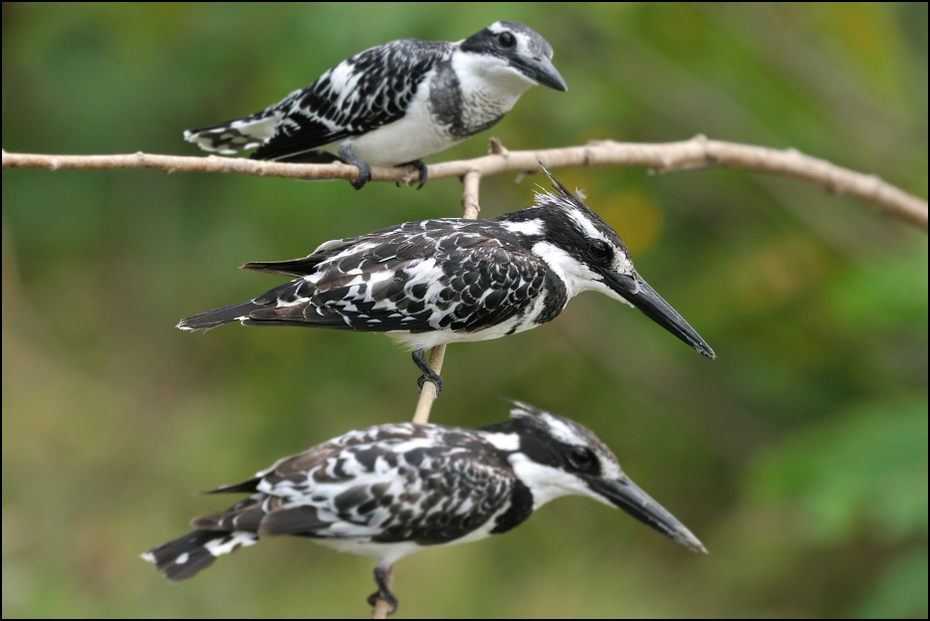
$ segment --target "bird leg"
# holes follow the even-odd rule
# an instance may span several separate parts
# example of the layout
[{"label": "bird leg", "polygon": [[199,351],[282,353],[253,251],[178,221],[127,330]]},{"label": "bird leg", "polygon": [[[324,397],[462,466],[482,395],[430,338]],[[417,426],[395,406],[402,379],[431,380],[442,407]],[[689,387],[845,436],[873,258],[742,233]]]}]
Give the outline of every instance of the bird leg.
[{"label": "bird leg", "polygon": [[[427,181],[428,173],[427,165],[420,159],[398,165],[395,167],[401,167],[410,165],[415,167],[419,174],[419,183],[417,187],[417,190],[421,189]],[[395,186],[400,187],[399,181]]]},{"label": "bird leg", "polygon": [[426,381],[432,382],[436,387],[436,396],[441,395],[443,387],[443,378],[431,368],[425,358],[425,348],[413,350],[412,357],[415,363],[423,374],[417,381],[418,388],[422,391],[423,386]]},{"label": "bird leg", "polygon": [[379,590],[367,597],[367,601],[372,607],[376,607],[378,600],[382,600],[389,604],[391,608],[386,614],[385,617],[395,613],[398,605],[398,598],[391,592],[389,583],[391,579],[392,570],[393,566],[385,568],[377,566],[374,570],[374,578]]},{"label": "bird leg", "polygon": [[359,176],[356,181],[350,182],[355,189],[360,189],[370,181],[372,175],[370,166],[365,162],[354,155],[351,149],[351,142],[347,141],[341,144],[338,150],[339,156],[348,163],[359,167]]}]

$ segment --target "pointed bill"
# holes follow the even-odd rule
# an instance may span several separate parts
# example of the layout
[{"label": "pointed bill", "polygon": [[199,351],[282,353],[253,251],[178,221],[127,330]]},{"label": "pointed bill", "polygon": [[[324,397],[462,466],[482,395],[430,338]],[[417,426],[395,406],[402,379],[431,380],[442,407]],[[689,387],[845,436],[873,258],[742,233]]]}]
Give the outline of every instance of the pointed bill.
[{"label": "pointed bill", "polygon": [[612,504],[622,509],[633,517],[672,539],[692,552],[706,554],[708,553],[703,544],[676,518],[647,494],[627,477],[623,474],[620,480],[591,477],[586,481],[592,490]]},{"label": "pointed bill", "polygon": [[605,275],[605,282],[610,288],[625,300],[644,313],[648,317],[705,356],[711,359],[715,359],[716,355],[710,347],[690,325],[660,296],[635,271],[631,276],[610,272]]},{"label": "pointed bill", "polygon": [[519,68],[522,73],[544,86],[563,92],[568,90],[567,85],[564,80],[550,60],[544,56],[536,57],[514,56],[509,61],[515,66]]}]

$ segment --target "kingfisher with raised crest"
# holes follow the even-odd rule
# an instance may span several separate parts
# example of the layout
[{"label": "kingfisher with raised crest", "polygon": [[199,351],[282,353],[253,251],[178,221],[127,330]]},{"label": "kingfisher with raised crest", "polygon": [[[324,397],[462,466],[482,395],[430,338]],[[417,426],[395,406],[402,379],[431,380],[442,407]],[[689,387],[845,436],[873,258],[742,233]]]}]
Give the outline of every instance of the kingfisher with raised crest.
[{"label": "kingfisher with raised crest", "polygon": [[702,543],[677,519],[642,490],[622,471],[613,452],[589,430],[575,421],[514,401],[510,420],[478,429],[457,428],[433,424],[394,423],[353,431],[274,464],[242,482],[213,489],[203,493],[244,493],[250,496],[225,511],[192,520],[194,530],[141,555],[173,582],[186,580],[212,564],[216,558],[267,538],[285,535],[307,537],[340,551],[378,558],[373,577],[379,589],[368,598],[372,606],[379,597],[396,609],[397,599],[386,582],[386,574],[396,561],[426,548],[474,541],[513,530],[549,501],[566,495],[581,495],[621,509],[694,553],[708,553]]},{"label": "kingfisher with raised crest", "polygon": [[248,326],[297,326],[386,333],[413,350],[413,359],[424,375],[417,382],[432,381],[441,393],[443,380],[427,363],[425,350],[442,344],[493,339],[529,330],[556,318],[576,294],[592,289],[634,307],[706,357],[716,358],[712,349],[684,319],[643,280],[634,267],[629,251],[615,231],[544,168],[551,181],[551,190],[537,192],[534,206],[490,220],[447,218],[409,222],[356,237],[325,242],[307,257],[287,261],[246,263],[243,269],[290,276],[294,279],[251,300],[197,314],[181,320],[177,327],[183,330],[206,330],[236,321]]}]

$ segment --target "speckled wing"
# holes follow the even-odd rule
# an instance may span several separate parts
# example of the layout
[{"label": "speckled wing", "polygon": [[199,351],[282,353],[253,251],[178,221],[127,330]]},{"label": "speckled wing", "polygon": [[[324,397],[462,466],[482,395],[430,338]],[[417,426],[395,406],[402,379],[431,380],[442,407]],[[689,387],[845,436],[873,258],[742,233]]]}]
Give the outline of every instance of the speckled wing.
[{"label": "speckled wing", "polygon": [[348,539],[381,543],[413,541],[425,546],[450,542],[480,527],[503,509],[515,483],[511,469],[505,466],[491,445],[466,432],[438,426],[399,424],[359,430],[295,456],[281,460],[271,468],[242,483],[211,490],[215,492],[255,491],[254,495],[228,511],[196,520],[191,524],[202,530],[246,530],[258,532],[259,536],[300,535],[326,539]]},{"label": "speckled wing", "polygon": [[329,70],[312,84],[291,94],[280,103],[258,114],[279,117],[271,138],[250,156],[254,159],[277,160],[282,161],[302,159],[310,150],[357,135],[361,135],[402,118],[426,74],[439,62],[451,56],[452,44],[445,42],[429,42],[412,39],[402,39],[363,51]]},{"label": "speckled wing", "polygon": [[[493,222],[439,219],[408,223],[320,248],[328,254],[323,261],[315,254],[295,261],[246,264],[247,269],[294,275],[302,272],[307,275],[268,292],[254,300],[243,320],[248,325],[273,324],[303,325],[365,331],[400,331],[421,332],[445,329],[462,332],[473,332],[502,323],[525,313],[544,287],[551,287],[557,295],[565,296],[556,282],[547,281],[548,272],[542,260],[507,241],[512,235],[501,227],[497,236]],[[564,300],[555,301],[556,314],[564,305]]]}]

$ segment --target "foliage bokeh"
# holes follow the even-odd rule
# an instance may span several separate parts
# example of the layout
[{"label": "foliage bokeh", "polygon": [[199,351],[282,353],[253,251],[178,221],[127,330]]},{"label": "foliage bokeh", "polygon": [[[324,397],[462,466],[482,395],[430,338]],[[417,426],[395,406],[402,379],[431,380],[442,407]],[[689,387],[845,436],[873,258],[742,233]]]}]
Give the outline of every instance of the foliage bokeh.
[{"label": "foliage bokeh", "polygon": [[[711,556],[693,556],[619,512],[579,498],[556,501],[506,537],[425,552],[400,562],[395,576],[401,616],[700,617],[927,617],[927,239],[924,233],[798,181],[720,170],[650,176],[635,167],[555,170],[566,186],[584,188],[590,204],[624,236],[644,277],[694,325],[720,357],[708,362],[637,313],[595,293],[581,296],[554,323],[515,337],[448,348],[445,392],[433,410],[433,422],[474,427],[503,419],[505,395],[578,419],[608,442],[632,477],[703,539]],[[354,428],[411,418],[417,371],[404,352],[382,335],[227,327],[200,337],[173,329],[180,316],[255,296],[280,281],[234,269],[246,261],[302,257],[322,242],[409,220],[459,215],[460,183],[438,179],[419,191],[374,183],[357,193],[345,182],[309,183],[235,176],[119,171],[3,170],[3,617],[277,616],[352,617],[365,615],[371,562],[298,540],[278,539],[227,557],[191,582],[170,586],[136,555],[183,532],[189,518],[223,508],[232,499],[193,497],[190,492],[241,479],[277,459]],[[920,196],[927,196],[927,3],[757,4],[83,4],[3,3],[3,147],[12,152],[197,154],[180,133],[262,108],[363,48],[400,37],[457,40],[500,18],[522,20],[549,39],[569,93],[533,88],[494,130],[427,161],[481,155],[491,134],[513,149],[558,147],[596,139],[662,142],[696,135],[803,151],[884,178]],[[491,217],[529,205],[534,179],[501,175],[481,183],[482,216]]]}]

